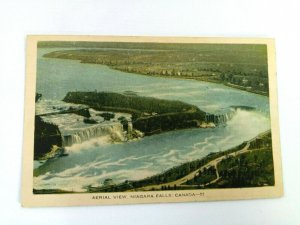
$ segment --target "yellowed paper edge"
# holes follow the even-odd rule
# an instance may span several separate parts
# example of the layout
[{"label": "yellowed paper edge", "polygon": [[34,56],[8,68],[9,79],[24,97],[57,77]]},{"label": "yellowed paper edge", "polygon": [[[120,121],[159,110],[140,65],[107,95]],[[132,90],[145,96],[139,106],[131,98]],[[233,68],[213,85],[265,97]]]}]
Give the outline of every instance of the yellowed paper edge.
[{"label": "yellowed paper edge", "polygon": [[[159,203],[168,202],[186,202],[203,201],[226,200],[254,199],[259,198],[273,198],[283,196],[283,188],[280,147],[279,130],[279,120],[277,98],[277,89],[275,59],[275,40],[266,38],[224,38],[206,37],[202,38],[196,37],[161,37],[107,36],[78,36],[32,35],[27,37],[27,56],[25,91],[24,139],[23,148],[22,192],[21,199],[21,203],[23,207],[49,206],[69,206],[92,205],[115,204]],[[34,134],[35,99],[36,77],[37,41],[87,41],[110,42],[147,42],[170,43],[216,43],[249,44],[266,44],[268,51],[269,91],[271,122],[275,186],[248,188],[216,189],[187,190],[181,191],[162,191],[104,193],[64,194],[51,194],[33,195],[33,156]],[[131,198],[130,195],[143,195],[143,198]]]}]

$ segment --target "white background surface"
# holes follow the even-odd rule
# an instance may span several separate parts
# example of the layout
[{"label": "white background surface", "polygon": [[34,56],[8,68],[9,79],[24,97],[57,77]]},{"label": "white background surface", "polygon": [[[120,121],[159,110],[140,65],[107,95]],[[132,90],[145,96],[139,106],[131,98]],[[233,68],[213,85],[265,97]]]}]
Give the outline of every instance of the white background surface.
[{"label": "white background surface", "polygon": [[[25,1],[1,0],[0,5],[0,116],[0,181],[0,224],[49,224],[53,225],[66,224],[103,224],[107,225],[114,224],[142,225],[147,224],[182,224],[191,225],[195,224],[250,225],[256,224],[263,225],[275,225],[300,224],[299,202],[300,142],[299,120],[300,110],[299,62],[300,56],[299,40],[300,36],[300,7],[298,1],[268,1],[262,0],[218,1],[214,0],[206,1],[177,1],[113,0],[109,1],[93,0],[45,0],[39,1],[29,0]],[[191,36],[263,37],[276,37],[279,105],[283,166],[284,184],[285,193],[283,198],[278,199],[198,203],[158,204],[119,206],[76,207],[62,208],[40,208],[22,209],[19,202],[20,196],[21,164],[22,148],[24,95],[25,63],[25,39],[27,34],[78,34],[113,35]]]}]

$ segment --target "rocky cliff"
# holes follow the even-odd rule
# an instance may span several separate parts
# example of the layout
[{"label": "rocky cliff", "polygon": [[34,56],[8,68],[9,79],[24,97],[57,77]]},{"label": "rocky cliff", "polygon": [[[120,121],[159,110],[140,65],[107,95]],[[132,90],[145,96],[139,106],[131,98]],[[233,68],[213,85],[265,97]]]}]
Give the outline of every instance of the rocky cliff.
[{"label": "rocky cliff", "polygon": [[36,160],[42,158],[43,156],[51,151],[53,146],[58,146],[58,147],[62,146],[62,139],[61,134],[57,126],[53,124],[47,123],[42,120],[40,116],[36,116],[35,119],[34,143],[34,159]]}]

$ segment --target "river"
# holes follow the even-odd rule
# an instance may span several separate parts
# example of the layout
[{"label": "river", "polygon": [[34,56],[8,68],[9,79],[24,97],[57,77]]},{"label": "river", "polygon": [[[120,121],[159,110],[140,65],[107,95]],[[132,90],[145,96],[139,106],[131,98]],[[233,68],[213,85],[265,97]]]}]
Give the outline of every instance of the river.
[{"label": "river", "polygon": [[34,189],[60,189],[72,191],[84,191],[83,187],[89,185],[98,186],[102,185],[105,179],[110,178],[116,183],[128,180],[139,179],[159,173],[184,162],[204,157],[211,152],[223,151],[239,144],[270,128],[269,107],[269,101],[268,97],[255,94],[235,89],[219,84],[182,79],[155,77],[127,73],[111,69],[105,65],[83,64],[75,60],[43,58],[43,54],[60,49],[38,49],[37,68],[37,92],[42,93],[44,100],[61,100],[70,91],[106,91],[115,92],[134,91],[139,95],[174,100],[180,100],[197,106],[202,110],[211,113],[217,113],[225,110],[232,106],[246,106],[255,107],[256,111],[248,111],[238,110],[237,114],[224,126],[211,129],[190,129],[174,131],[145,137],[136,141],[113,144],[108,141],[106,136],[89,140],[66,148],[69,155],[65,157],[49,160],[35,169],[34,184]]}]

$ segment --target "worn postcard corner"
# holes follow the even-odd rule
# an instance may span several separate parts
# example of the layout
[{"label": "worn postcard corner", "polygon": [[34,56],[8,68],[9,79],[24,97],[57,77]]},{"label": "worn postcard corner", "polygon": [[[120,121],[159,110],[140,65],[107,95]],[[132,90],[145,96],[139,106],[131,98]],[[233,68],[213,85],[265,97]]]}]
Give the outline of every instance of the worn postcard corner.
[{"label": "worn postcard corner", "polygon": [[153,37],[83,36],[32,36],[27,37],[26,93],[25,102],[22,202],[23,207],[153,203],[164,202],[183,202],[281,197],[283,193],[280,150],[275,61],[275,45],[273,39]]}]

